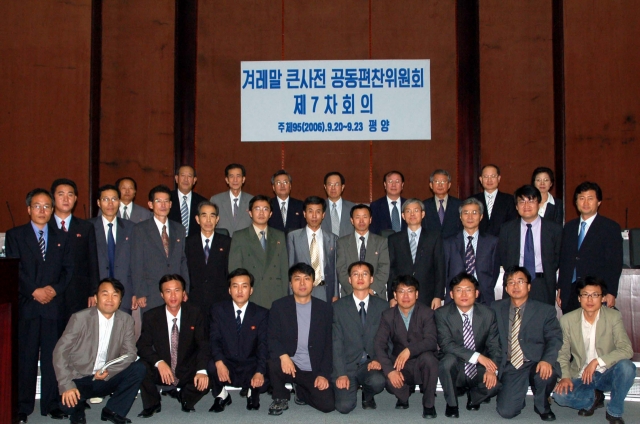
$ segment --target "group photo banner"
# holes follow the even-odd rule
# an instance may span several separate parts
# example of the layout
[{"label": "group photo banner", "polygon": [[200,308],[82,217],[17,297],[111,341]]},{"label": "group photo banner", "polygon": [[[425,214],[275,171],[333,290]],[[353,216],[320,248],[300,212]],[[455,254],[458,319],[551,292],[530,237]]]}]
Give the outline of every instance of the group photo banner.
[{"label": "group photo banner", "polygon": [[339,60],[317,61],[241,61],[241,142],[385,140],[431,140],[430,89],[430,60]]}]

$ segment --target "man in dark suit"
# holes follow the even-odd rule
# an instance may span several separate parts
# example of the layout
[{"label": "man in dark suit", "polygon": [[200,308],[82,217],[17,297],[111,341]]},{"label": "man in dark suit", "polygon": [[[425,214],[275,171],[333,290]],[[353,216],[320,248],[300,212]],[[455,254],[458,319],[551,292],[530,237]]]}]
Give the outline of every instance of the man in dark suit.
[{"label": "man in dark suit", "polygon": [[214,304],[210,312],[210,333],[211,359],[208,365],[208,369],[212,384],[212,390],[215,400],[210,412],[222,412],[232,401],[224,383],[247,390],[247,410],[256,410],[260,408],[259,396],[268,389],[267,367],[268,351],[267,342],[268,310],[249,301],[253,290],[254,278],[246,269],[235,269],[228,275],[228,291],[232,299]]},{"label": "man in dark suit", "polygon": [[229,190],[215,195],[211,197],[210,201],[218,206],[219,212],[219,227],[228,230],[229,236],[233,236],[234,232],[251,226],[251,218],[248,213],[249,205],[252,195],[242,191],[246,178],[246,172],[245,167],[241,164],[231,163],[225,169],[225,181],[229,188]]},{"label": "man in dark suit", "polygon": [[323,413],[334,411],[334,393],[331,389],[329,381],[332,371],[332,305],[311,296],[315,274],[312,267],[300,262],[289,269],[290,284],[293,294],[274,301],[269,314],[268,335],[269,360],[268,367],[273,390],[273,401],[269,408],[269,415],[281,415],[288,407],[291,392],[285,387],[286,383],[296,384],[295,402],[299,405],[309,405]]},{"label": "man in dark suit", "polygon": [[168,219],[168,214],[171,207],[170,189],[162,184],[153,188],[149,193],[149,206],[153,211],[154,217],[139,224],[134,227],[131,264],[134,289],[141,312],[145,312],[150,309],[164,304],[162,298],[156,294],[157,283],[164,274],[178,274],[183,276],[187,282],[185,291],[189,291],[189,275],[185,251],[185,229],[181,224]]},{"label": "man in dark suit", "polygon": [[559,261],[562,232],[562,227],[557,223],[541,218],[538,213],[541,197],[539,190],[531,185],[525,185],[515,191],[514,198],[517,210],[521,218],[507,222],[502,226],[499,240],[500,262],[504,269],[516,265],[526,267],[533,279],[529,298],[551,305],[555,304],[556,277]]},{"label": "man in dark suit", "polygon": [[135,224],[129,220],[125,220],[117,217],[120,193],[115,185],[106,185],[99,188],[97,203],[102,215],[91,220],[94,226],[98,254],[99,274],[101,280],[108,278],[114,278],[121,282],[127,295],[121,299],[120,309],[129,314],[138,307],[136,298],[132,293],[134,292],[131,271],[131,248],[133,244],[133,229]]},{"label": "man in dark suit", "polygon": [[451,280],[449,294],[454,301],[436,311],[435,315],[438,337],[438,344],[444,356],[439,361],[439,378],[442,385],[447,404],[445,416],[459,418],[459,411],[457,397],[460,392],[467,391],[467,402],[466,409],[475,411],[479,409],[481,403],[497,394],[499,387],[497,380],[497,366],[500,362],[500,345],[498,329],[494,311],[486,306],[476,303],[479,293],[479,283],[473,275],[462,271]]},{"label": "man in dark suit", "polygon": [[396,233],[406,229],[406,225],[400,217],[402,206],[405,200],[401,195],[404,184],[404,177],[402,173],[398,171],[390,171],[383,176],[383,183],[386,194],[385,196],[372,202],[370,206],[372,219],[371,227],[370,231],[375,234],[380,235],[383,230],[392,230]]},{"label": "man in dark suit", "polygon": [[290,197],[292,186],[292,180],[291,175],[284,170],[279,170],[271,177],[272,188],[276,197],[270,199],[270,203],[272,214],[268,222],[269,226],[284,232],[285,235],[294,230],[302,228],[306,225],[303,215],[303,201]]},{"label": "man in dark suit", "polygon": [[72,314],[95,304],[93,295],[99,282],[99,277],[97,253],[95,232],[90,222],[78,218],[72,214],[77,201],[77,185],[70,179],[57,179],[52,183],[51,190],[54,201],[54,219],[49,221],[49,225],[68,233],[71,252],[74,259],[74,268],[70,283],[64,294],[64,320],[60,322],[59,334],[61,334]]},{"label": "man in dark suit", "polygon": [[217,205],[205,200],[198,205],[196,220],[198,222],[200,231],[187,237],[185,250],[190,280],[190,301],[200,306],[203,316],[207,317],[211,306],[217,302],[230,299],[227,280],[228,266],[231,238],[223,234],[214,232],[219,219]]},{"label": "man in dark suit", "polygon": [[534,395],[534,410],[543,421],[555,421],[555,414],[550,410],[549,396],[553,390],[560,372],[557,360],[559,351],[562,345],[562,332],[553,306],[527,298],[531,287],[531,277],[525,267],[514,266],[505,270],[503,282],[505,290],[511,297],[495,302],[492,306],[496,314],[502,352],[498,378],[502,385],[497,397],[497,412],[504,418],[512,418],[520,414],[525,405],[525,398],[530,384]]},{"label": "man in dark suit", "polygon": [[249,203],[249,214],[252,220],[252,225],[235,233],[231,243],[229,259],[229,269],[245,268],[254,276],[256,283],[254,287],[253,301],[258,305],[269,309],[274,301],[288,294],[288,260],[286,244],[286,238],[283,232],[268,226],[268,220],[271,215],[271,210],[268,197],[263,195],[255,195]]},{"label": "man in dark suit", "polygon": [[192,190],[197,182],[196,169],[188,165],[183,165],[176,171],[175,180],[178,188],[170,192],[172,204],[168,217],[171,220],[182,223],[185,228],[187,237],[190,234],[197,234],[199,226],[196,220],[197,212],[197,206],[203,201],[208,200]]},{"label": "man in dark suit", "polygon": [[513,201],[512,196],[498,191],[498,187],[500,182],[500,168],[496,165],[491,164],[483,166],[479,179],[484,191],[473,196],[483,203],[484,212],[480,225],[480,232],[490,234],[497,237],[499,235],[502,224],[518,217]]},{"label": "man in dark suit", "polygon": [[[482,203],[475,198],[471,197],[462,202],[459,209],[460,217],[464,230],[460,233],[443,240],[446,276],[445,281],[449,282],[457,275],[462,272],[466,272],[474,276],[479,281],[479,296],[476,302],[488,306],[495,300],[494,288],[500,272],[498,244],[498,238],[489,234],[481,234],[478,229],[484,212]],[[451,301],[450,296],[445,296],[447,304]]]},{"label": "man in dark suit", "polygon": [[345,178],[341,173],[333,171],[326,174],[324,180],[324,187],[328,197],[326,205],[329,210],[322,222],[322,229],[326,232],[331,232],[337,236],[340,237],[353,233],[354,229],[350,219],[350,215],[351,209],[355,204],[342,198],[342,194],[345,188]]},{"label": "man in dark suit", "polygon": [[142,331],[137,343],[138,355],[146,367],[147,373],[140,387],[143,405],[143,410],[137,417],[148,418],[161,411],[160,395],[156,383],[181,389],[178,396],[183,412],[195,412],[194,406],[208,391],[210,381],[206,370],[210,355],[210,349],[204,323],[205,319],[199,308],[188,303],[184,303],[186,283],[183,277],[177,274],[167,274],[161,278],[158,285],[164,304],[153,308],[145,312],[142,327]]},{"label": "man in dark suit", "polygon": [[411,275],[400,275],[393,281],[393,290],[397,305],[383,312],[378,331],[375,337],[375,354],[387,379],[386,389],[397,397],[396,409],[407,409],[409,405],[410,388],[421,383],[423,390],[423,418],[437,418],[434,402],[438,375],[438,361],[435,356],[437,349],[436,327],[433,310],[424,304],[417,302],[419,291],[419,282]]},{"label": "man in dark suit", "polygon": [[315,272],[314,290],[312,292],[313,296],[328,302],[336,301],[339,297],[339,291],[336,264],[337,242],[338,238],[334,233],[321,230],[321,225],[325,212],[326,204],[323,198],[312,196],[305,199],[303,206],[303,213],[307,224],[304,228],[292,231],[287,236],[287,247],[289,258],[289,266],[302,262],[312,266]]},{"label": "man in dark suit", "polygon": [[576,187],[574,194],[574,203],[580,213],[580,217],[567,222],[563,230],[560,257],[560,265],[558,279],[558,304],[565,313],[578,309],[580,305],[572,287],[577,278],[582,278],[588,275],[600,277],[606,282],[609,291],[605,297],[606,305],[611,308],[615,306],[620,276],[622,271],[623,259],[622,239],[620,226],[614,221],[597,213],[602,200],[602,190],[596,182],[584,182]]},{"label": "man in dark suit", "polygon": [[63,295],[72,277],[74,261],[67,233],[57,230],[56,226],[47,226],[53,211],[53,200],[51,194],[45,189],[38,188],[29,192],[26,197],[27,211],[31,218],[30,223],[7,230],[6,236],[6,257],[19,259],[19,274],[18,347],[20,352],[18,366],[18,419],[26,424],[28,415],[34,411],[39,359],[41,378],[41,414],[45,416],[51,414],[59,420],[66,416],[58,409],[57,399],[58,395],[56,379],[52,363],[53,350],[58,339],[60,322],[64,317]]},{"label": "man in dark suit", "polygon": [[449,195],[449,191],[451,186],[451,177],[447,170],[441,169],[436,169],[430,176],[430,188],[435,196],[424,200],[425,213],[425,217],[423,221],[423,227],[430,231],[440,231],[443,239],[454,235],[458,235],[462,228],[461,222],[459,218],[459,208],[461,200]]},{"label": "man in dark suit", "polygon": [[145,206],[145,208],[134,203],[137,192],[137,182],[131,177],[122,177],[116,181],[115,186],[119,189],[121,194],[119,210],[117,216],[122,219],[129,220],[136,224],[153,217],[153,213]]},{"label": "man in dark suit", "polygon": [[445,284],[445,278],[444,255],[441,236],[439,231],[430,231],[420,226],[425,215],[423,203],[417,198],[407,199],[403,204],[402,218],[407,223],[407,229],[391,235],[388,239],[390,263],[390,269],[387,287],[391,307],[396,305],[393,295],[392,283],[398,275],[410,275],[418,280],[420,296],[419,301],[434,310],[440,307],[444,298]]},{"label": "man in dark suit", "polygon": [[382,312],[388,308],[388,304],[383,300],[375,296],[370,296],[369,289],[375,277],[373,266],[368,263],[359,261],[349,265],[349,281],[353,289],[353,295],[343,297],[333,305],[333,378],[335,386],[335,407],[340,413],[347,414],[356,408],[358,387],[362,385],[362,409],[376,409],[375,395],[381,392],[385,386],[385,378],[382,372],[382,367],[376,356],[374,346],[374,339],[380,323]]}]

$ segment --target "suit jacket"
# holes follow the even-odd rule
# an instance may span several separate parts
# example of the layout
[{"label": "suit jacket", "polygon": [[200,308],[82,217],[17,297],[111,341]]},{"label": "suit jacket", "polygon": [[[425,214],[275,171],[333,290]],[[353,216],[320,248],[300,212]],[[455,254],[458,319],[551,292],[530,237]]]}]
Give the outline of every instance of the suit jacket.
[{"label": "suit jacket", "polygon": [[[623,324],[621,314],[618,310],[613,309],[603,306],[600,310],[599,318],[596,327],[595,348],[599,358],[605,362],[607,368],[610,368],[621,360],[632,358],[634,354],[631,343]],[[558,356],[558,360],[562,373],[561,378],[579,378],[582,367],[586,364],[587,356],[582,331],[582,309],[580,308],[562,316],[560,320],[563,337],[563,343]]]},{"label": "suit jacket", "polygon": [[[333,313],[331,304],[311,296],[311,316],[308,343],[308,349],[313,377],[321,376],[329,380],[332,372],[332,317]],[[268,334],[268,345],[270,358],[278,358],[285,353],[291,357],[297,352],[298,330],[296,304],[293,294],[274,301],[269,313]]]},{"label": "suit jacket", "polygon": [[190,286],[189,301],[200,306],[205,316],[213,304],[223,300],[230,300],[229,287],[227,280],[231,238],[222,234],[215,233],[210,243],[210,251],[208,260],[205,264],[204,249],[202,245],[201,232],[199,230],[186,238],[185,250],[189,274]]},{"label": "suit jacket", "polygon": [[[376,292],[378,296],[386,300],[386,284],[388,279],[390,262],[389,255],[388,242],[386,238],[377,235],[369,232],[367,244],[366,248],[365,261],[373,265],[374,269],[374,280],[371,288]],[[349,282],[348,266],[352,263],[359,261],[359,253],[356,240],[356,233],[353,233],[339,238],[337,242],[337,265],[338,279],[342,288],[341,290],[342,296],[351,294],[353,290]]]},{"label": "suit jacket", "polygon": [[[350,234],[354,232],[354,228],[352,224],[351,225],[350,214],[351,210],[355,203],[342,199],[342,209],[340,215],[340,227],[338,236],[341,237]],[[325,199],[327,207],[324,218],[321,225],[322,230],[326,232],[332,232],[331,209],[331,202],[329,199]]]},{"label": "suit jacket", "polygon": [[[375,234],[380,235],[383,229],[392,229],[391,216],[386,195],[381,198],[376,200],[370,204],[372,218],[372,222],[369,231]],[[406,230],[407,226],[405,221],[402,218],[402,204],[407,200],[401,196],[397,205],[401,224],[401,230]]]},{"label": "suit jacket", "polygon": [[[195,234],[200,232],[200,227],[195,218],[198,213],[197,209],[200,202],[208,200],[199,194],[192,191],[191,194],[191,200],[189,208],[189,230],[188,234]],[[168,217],[169,219],[182,224],[182,217],[181,210],[183,194],[176,189],[171,191],[171,197],[172,205]]]},{"label": "suit jacket", "polygon": [[388,239],[390,263],[390,269],[387,286],[389,299],[393,298],[392,282],[398,275],[411,275],[419,281],[419,294],[418,301],[430,307],[432,300],[436,297],[444,300],[445,286],[445,265],[441,234],[437,231],[432,231],[422,228],[418,242],[415,263],[413,262],[409,243],[409,235],[407,230],[392,234]]},{"label": "suit jacket", "polygon": [[[131,302],[134,292],[131,265],[131,250],[133,243],[133,229],[136,225],[132,222],[121,218],[116,218],[115,222],[116,226],[115,248],[114,273],[114,278],[118,279],[124,286],[125,290],[125,295],[122,300],[120,309],[131,309]],[[108,243],[105,234],[102,217],[97,217],[90,220],[93,224],[95,233],[99,270],[99,280],[109,277]],[[94,290],[97,290],[97,284]]]},{"label": "suit jacket", "polygon": [[289,281],[288,276],[288,260],[285,236],[283,232],[269,227],[266,234],[267,242],[266,252],[262,247],[253,225],[236,232],[231,243],[229,259],[229,269],[245,268],[254,276],[255,280],[252,301],[258,305],[269,309],[274,301],[288,294]]},{"label": "suit jacket", "polygon": [[[499,277],[500,268],[498,246],[498,237],[487,234],[479,233],[476,251],[476,277],[479,282],[479,286],[480,295],[476,302],[489,306],[495,301],[495,295],[494,291],[497,280]],[[443,242],[447,289],[447,293],[450,291],[448,285],[455,276],[461,272],[466,271],[465,260],[466,246],[468,241],[465,238],[465,233],[461,231],[457,235],[446,238]],[[447,303],[451,300],[450,296],[445,296]]]},{"label": "suit jacket", "polygon": [[133,232],[133,240],[131,264],[134,289],[134,294],[138,297],[147,297],[147,306],[141,312],[149,310],[164,303],[159,291],[158,286],[161,277],[167,274],[179,274],[186,280],[188,293],[189,289],[189,275],[185,250],[185,230],[182,225],[171,220],[167,220],[169,236],[169,255],[167,256],[164,249],[161,236],[153,218],[135,225]]},{"label": "suit jacket", "polygon": [[259,306],[252,302],[248,303],[239,334],[236,330],[236,313],[232,300],[226,300],[212,305],[210,312],[210,335],[211,359],[214,363],[220,360],[226,364],[245,369],[250,367],[252,376],[256,371],[266,376],[267,372],[268,349],[267,342],[268,321],[269,311],[265,308]]},{"label": "suit jacket", "polygon": [[564,221],[564,214],[562,200],[558,198],[554,198],[555,204],[548,204],[545,211],[543,218],[551,220],[562,226]]},{"label": "suit jacket", "polygon": [[443,239],[457,234],[463,229],[462,222],[460,218],[459,208],[462,203],[460,199],[448,195],[447,204],[442,225],[438,213],[439,203],[437,197],[432,197],[424,200],[425,214],[422,226],[430,231],[440,231]]},{"label": "suit jacket", "polygon": [[[19,319],[32,319],[38,317],[50,319],[63,319],[64,293],[73,275],[74,261],[68,235],[54,226],[48,228],[48,239],[45,256],[47,260],[43,259],[38,243],[38,239],[34,232],[31,222],[11,229],[6,232],[6,257],[11,258],[20,258],[18,287],[19,313]],[[34,300],[32,293],[38,288],[42,288],[50,285],[56,292],[56,296],[48,303],[44,305]]]},{"label": "suit jacket", "polygon": [[241,193],[238,208],[238,215],[234,220],[232,204],[230,197],[229,191],[224,191],[226,192],[219,193],[211,197],[210,201],[218,206],[219,220],[217,227],[227,229],[231,238],[234,232],[248,227],[252,225],[252,221],[248,212],[249,206],[249,202],[254,196],[243,191]]},{"label": "suit jacket", "polygon": [[[326,290],[326,300],[330,302],[333,296],[338,297],[339,293],[336,263],[337,253],[337,243],[338,237],[329,231],[322,231],[324,263],[324,268],[323,273]],[[297,263],[302,262],[311,265],[310,253],[306,227],[290,232],[287,237],[288,263],[290,267]]]},{"label": "suit jacket", "polygon": [[277,197],[270,199],[270,203],[272,214],[268,222],[269,226],[282,231],[287,234],[291,231],[306,227],[306,221],[303,214],[303,201],[289,197],[287,213],[286,228],[283,224],[281,209],[281,200]]},{"label": "suit jacket", "polygon": [[487,357],[497,364],[501,363],[501,354],[499,334],[495,313],[490,307],[476,303],[473,308],[471,325],[474,338],[475,350],[465,349],[463,333],[463,320],[455,303],[452,302],[434,311],[437,330],[438,345],[443,353],[453,355],[463,362],[469,362],[475,351]]},{"label": "suit jacket", "polygon": [[[76,387],[73,380],[92,375],[98,351],[99,337],[98,311],[96,307],[92,307],[83,310],[72,315],[62,335],[58,341],[53,352],[53,365],[58,383],[59,392],[62,393]],[[106,362],[126,354],[129,355],[123,361],[108,367],[109,373],[105,380],[111,379],[138,359],[135,345],[134,320],[130,315],[118,310],[112,315],[113,325],[107,351]]]},{"label": "suit jacket", "polygon": [[[556,273],[559,263],[562,232],[562,227],[554,222],[545,219],[541,219],[541,226],[540,243],[542,264],[544,275],[544,285],[532,284],[530,293],[528,298],[554,305],[556,296]],[[519,265],[521,244],[525,242],[521,240],[521,218],[505,223],[502,227],[499,240],[500,262],[504,269],[510,266],[515,266]],[[535,275],[531,275],[532,283],[535,279]]]},{"label": "suit jacket", "polygon": [[[198,370],[206,370],[210,355],[209,341],[205,329],[205,319],[199,307],[186,303],[182,303],[178,343],[178,354],[175,375],[178,379],[192,378]],[[171,356],[169,334],[170,329],[167,321],[165,304],[146,311],[142,323],[142,330],[137,343],[138,354],[141,360],[151,364],[152,369],[158,361],[163,360],[167,365],[171,365]]]},{"label": "suit jacket", "polygon": [[[530,299],[528,299],[521,321],[519,336],[520,346],[526,359],[536,362],[543,361],[550,363],[553,367],[557,369],[558,352],[562,345],[562,333],[555,308],[550,305]],[[503,299],[493,303],[492,307],[496,316],[500,338],[501,352],[501,362],[499,366],[499,379],[508,360],[508,349],[511,337],[509,330],[509,310],[511,303],[511,299]]]},{"label": "suit jacket", "polygon": [[[377,360],[381,363],[383,372],[386,377],[394,368],[394,363],[397,357],[405,348],[409,348],[410,354],[409,361],[426,352],[436,353],[437,347],[436,326],[434,316],[434,311],[424,304],[417,302],[414,307],[408,330],[406,328],[398,306],[385,310],[382,315],[379,327],[374,340]],[[407,362],[406,367],[412,366]],[[389,341],[392,346],[389,350]]]},{"label": "suit jacket", "polygon": [[487,207],[484,192],[481,192],[472,196],[482,202],[484,210],[484,214],[480,223],[480,233],[487,233],[497,237],[500,233],[500,229],[503,223],[510,221],[519,217],[519,216],[515,207],[513,196],[496,190],[496,196],[492,210],[491,219],[489,219],[489,215],[487,211]]},{"label": "suit jacket", "polygon": [[377,360],[374,344],[374,339],[379,327],[383,311],[388,310],[388,303],[374,295],[369,298],[364,328],[359,313],[359,308],[356,304],[353,296],[349,295],[340,299],[333,304],[333,379],[346,375],[350,377],[355,377],[363,352],[364,350],[372,360]]},{"label": "suit jacket", "polygon": [[[153,213],[146,207],[140,206],[132,202],[129,206],[131,207],[127,211],[129,215],[129,220],[135,224],[151,218],[153,217]],[[121,214],[119,209],[117,213],[117,218],[122,218]],[[98,210],[98,217],[102,216],[101,210]]]},{"label": "suit jacket", "polygon": [[617,223],[597,213],[588,231],[579,250],[577,248],[580,218],[568,221],[563,230],[560,257],[560,264],[558,280],[558,287],[561,291],[561,300],[563,304],[567,304],[570,296],[576,296],[572,287],[573,272],[575,268],[577,279],[589,275],[603,278],[607,284],[607,292],[617,297],[618,287],[623,261],[621,229]]}]

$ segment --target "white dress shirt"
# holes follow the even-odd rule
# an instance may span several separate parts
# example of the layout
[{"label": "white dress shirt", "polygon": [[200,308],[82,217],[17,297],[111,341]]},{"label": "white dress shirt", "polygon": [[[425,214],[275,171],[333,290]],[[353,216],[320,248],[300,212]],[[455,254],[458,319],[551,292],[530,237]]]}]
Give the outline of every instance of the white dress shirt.
[{"label": "white dress shirt", "polygon": [[182,193],[179,189],[177,191],[179,203],[179,209],[181,212],[182,206],[184,202],[184,196],[188,197],[187,198],[186,201],[187,203],[188,215],[190,218],[191,214],[191,207],[192,191],[191,191],[187,194]]},{"label": "white dress shirt", "polygon": [[211,248],[215,233],[215,230],[210,237],[206,237],[201,231],[201,238],[203,249],[203,251],[206,245],[206,241],[208,238],[209,242],[209,246],[210,250]]},{"label": "white dress shirt", "polygon": [[538,212],[539,216],[544,217],[546,211],[547,205],[551,204],[554,205],[555,205],[555,201],[551,193],[548,193],[548,198],[546,202],[540,205]]},{"label": "white dress shirt", "polygon": [[99,335],[99,341],[96,359],[94,365],[94,374],[103,367],[107,360],[107,356],[111,334],[112,332],[115,312],[108,320],[100,311],[98,311]]},{"label": "white dress shirt", "polygon": [[[541,247],[541,233],[542,219],[539,215],[531,224],[534,245],[535,263],[535,269],[536,273],[542,273],[544,272],[542,264]],[[520,229],[521,229],[520,240],[520,254],[519,265],[524,267],[524,248],[526,240],[527,224],[522,218]],[[535,276],[531,276],[532,279],[535,279]]]},{"label": "white dress shirt", "polygon": [[364,302],[364,307],[366,313],[368,310],[369,295],[367,294],[366,298],[361,300],[362,299],[358,299],[355,294],[352,294],[354,300],[357,308],[358,312],[360,312],[360,303],[363,302]]},{"label": "white dress shirt", "polygon": [[236,301],[232,301],[234,308],[234,317],[237,317],[237,311],[240,310],[241,312],[240,317],[241,323],[243,322],[246,311],[248,304],[248,302],[247,302],[241,307],[238,306],[235,302]]},{"label": "white dress shirt", "polygon": [[586,222],[585,231],[584,237],[588,232],[590,227],[594,220],[597,215],[597,213],[591,217],[586,220],[583,220],[581,216],[580,219],[580,223],[578,227],[578,234],[579,236],[581,225],[582,227],[582,222]]},{"label": "white dress shirt", "polygon": [[114,218],[113,222],[109,222],[106,218],[103,214],[102,217],[103,226],[105,234],[105,238],[108,244],[109,223],[113,224],[112,227],[112,232],[114,240],[114,243],[117,239],[117,220],[118,219]]},{"label": "white dress shirt", "polygon": [[583,341],[584,343],[586,355],[586,360],[581,369],[579,376],[581,377],[585,369],[592,360],[596,359],[599,365],[595,371],[602,373],[606,372],[606,363],[600,358],[599,358],[595,347],[596,333],[596,329],[599,318],[600,311],[599,310],[592,325],[584,318],[584,310],[581,316]]},{"label": "white dress shirt", "polygon": [[359,255],[360,253],[361,246],[362,242],[359,237],[364,237],[364,240],[365,250],[367,247],[369,232],[369,231],[363,236],[361,236],[358,232],[354,231],[354,235],[356,239],[357,254]]},{"label": "white dress shirt", "polygon": [[167,219],[166,223],[164,223],[160,222],[155,216],[153,218],[158,229],[160,235],[162,238],[162,234],[163,226],[166,226],[166,231],[168,237],[170,235],[169,230],[169,220]]}]

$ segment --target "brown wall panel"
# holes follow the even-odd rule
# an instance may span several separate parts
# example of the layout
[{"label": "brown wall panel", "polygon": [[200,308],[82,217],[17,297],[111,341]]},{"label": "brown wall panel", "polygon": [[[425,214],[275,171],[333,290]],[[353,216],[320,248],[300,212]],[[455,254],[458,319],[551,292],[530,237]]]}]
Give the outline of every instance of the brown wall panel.
[{"label": "brown wall panel", "polygon": [[499,190],[510,193],[520,186],[529,183],[533,169],[540,166],[554,167],[553,79],[552,32],[552,0],[525,0],[521,1],[481,0],[479,4],[480,32],[481,164],[494,163],[501,167],[502,179]]},{"label": "brown wall panel", "polygon": [[[640,3],[632,0],[609,2],[578,0],[567,0],[565,4],[565,70],[566,102],[566,191],[568,197],[572,197],[575,187],[584,180],[596,181],[602,188],[604,197],[600,212],[625,226],[625,208],[629,211],[628,227],[640,227],[640,175],[638,171],[637,160],[640,155],[640,111],[638,70],[640,66],[640,28],[637,23],[640,12]],[[567,220],[577,216],[574,207],[567,205]]]},{"label": "brown wall panel", "polygon": [[49,188],[54,178],[65,177],[75,180],[79,187],[78,216],[85,216],[82,207],[88,200],[88,145],[89,123],[88,119],[89,97],[91,0],[80,0],[73,2],[45,2],[37,0],[5,1],[0,18],[0,119],[2,157],[0,179],[6,183],[0,194],[0,232],[12,227],[6,204],[9,200],[17,226],[29,221],[24,201],[27,192],[35,187]]},{"label": "brown wall panel", "polygon": [[171,0],[138,0],[134,2],[123,0],[104,0],[103,5],[103,52],[101,124],[101,149],[100,184],[114,183],[117,178],[127,175],[135,178],[138,184],[137,203],[145,205],[148,191],[154,186],[161,183],[173,186],[174,140],[173,136],[174,84],[174,48],[175,2]]}]

